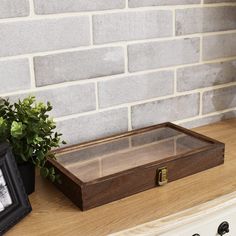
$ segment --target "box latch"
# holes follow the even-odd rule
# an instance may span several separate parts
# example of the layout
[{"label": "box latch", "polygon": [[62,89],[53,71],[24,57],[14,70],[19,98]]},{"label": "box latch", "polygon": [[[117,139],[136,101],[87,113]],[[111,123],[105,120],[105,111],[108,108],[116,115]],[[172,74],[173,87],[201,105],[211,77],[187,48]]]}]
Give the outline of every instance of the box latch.
[{"label": "box latch", "polygon": [[157,173],[157,184],[160,186],[162,186],[168,183],[168,171],[167,167],[161,167],[163,168],[158,168]]}]

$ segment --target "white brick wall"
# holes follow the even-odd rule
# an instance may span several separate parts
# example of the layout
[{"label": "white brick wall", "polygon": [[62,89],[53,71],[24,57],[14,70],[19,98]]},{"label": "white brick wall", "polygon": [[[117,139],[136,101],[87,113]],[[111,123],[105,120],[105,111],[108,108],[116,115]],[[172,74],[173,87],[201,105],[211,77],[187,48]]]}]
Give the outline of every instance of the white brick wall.
[{"label": "white brick wall", "polygon": [[205,124],[228,118],[236,117],[236,0],[77,0],[0,0],[0,96],[9,97],[13,100],[24,97],[28,94],[32,94],[42,101],[50,100],[55,108],[52,114],[58,122],[58,129],[64,133],[64,137],[69,144],[86,141],[135,128],[166,121],[173,121],[189,127]]}]

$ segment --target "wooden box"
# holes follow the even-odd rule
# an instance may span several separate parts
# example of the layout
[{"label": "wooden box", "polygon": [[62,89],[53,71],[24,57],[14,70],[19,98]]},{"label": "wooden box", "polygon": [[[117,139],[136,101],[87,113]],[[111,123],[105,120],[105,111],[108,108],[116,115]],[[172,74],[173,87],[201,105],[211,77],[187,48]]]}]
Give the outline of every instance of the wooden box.
[{"label": "wooden box", "polygon": [[57,160],[50,160],[48,164],[55,167],[56,171],[61,177],[61,184],[56,183],[57,187],[82,210],[87,210],[131,195],[148,189],[167,184],[167,183],[219,165],[224,163],[224,144],[212,139],[170,123],[162,124],[140,129],[78,145],[67,147],[56,151]]}]

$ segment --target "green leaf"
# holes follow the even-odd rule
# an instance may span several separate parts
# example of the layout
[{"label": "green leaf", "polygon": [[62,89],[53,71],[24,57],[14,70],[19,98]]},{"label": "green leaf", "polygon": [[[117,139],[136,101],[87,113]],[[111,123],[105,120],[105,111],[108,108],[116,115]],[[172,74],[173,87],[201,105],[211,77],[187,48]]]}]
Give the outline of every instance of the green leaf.
[{"label": "green leaf", "polygon": [[2,117],[0,117],[0,140],[4,140],[7,136],[7,132],[8,128],[7,121]]},{"label": "green leaf", "polygon": [[43,138],[42,138],[38,136],[37,135],[36,139],[38,142],[42,142],[43,140]]},{"label": "green leaf", "polygon": [[46,178],[47,178],[49,174],[49,170],[47,168],[43,167],[44,168],[41,168],[40,172],[43,177]]},{"label": "green leaf", "polygon": [[55,170],[52,166],[50,169],[50,174],[54,175],[55,174]]},{"label": "green leaf", "polygon": [[57,158],[53,154],[52,149],[59,146],[61,143],[65,144],[60,139],[62,134],[54,132],[56,124],[52,118],[51,119],[48,113],[53,109],[49,102],[45,104],[41,102],[36,102],[36,98],[33,96],[29,96],[12,104],[6,99],[0,99],[0,140],[7,139],[11,145],[16,159],[18,163],[29,161],[40,168],[42,176],[49,178],[52,181],[57,181],[55,170],[46,168],[45,165],[48,157],[53,159]]},{"label": "green leaf", "polygon": [[22,122],[19,122],[13,121],[11,127],[11,135],[16,138],[20,138],[23,134],[23,126]]},{"label": "green leaf", "polygon": [[23,161],[26,162],[27,162],[27,160],[26,156],[22,153],[20,155]]},{"label": "green leaf", "polygon": [[38,159],[41,161],[45,158],[45,153],[44,155],[43,151],[39,151],[37,154]]},{"label": "green leaf", "polygon": [[9,100],[4,100],[4,104],[5,106],[9,106],[11,104],[7,101]]},{"label": "green leaf", "polygon": [[52,182],[55,182],[56,179],[55,175],[50,175],[49,177]]},{"label": "green leaf", "polygon": [[33,153],[33,149],[34,148],[30,147],[28,149],[28,156],[31,157],[32,157]]}]

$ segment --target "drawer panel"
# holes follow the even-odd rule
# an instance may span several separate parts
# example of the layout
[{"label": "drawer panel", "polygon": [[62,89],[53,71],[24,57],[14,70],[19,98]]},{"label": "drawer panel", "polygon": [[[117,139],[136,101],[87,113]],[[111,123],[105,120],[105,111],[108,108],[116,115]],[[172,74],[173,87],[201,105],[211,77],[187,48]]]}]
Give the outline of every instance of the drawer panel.
[{"label": "drawer panel", "polygon": [[163,236],[191,236],[197,233],[201,236],[218,236],[218,235],[217,231],[219,226],[222,222],[226,221],[229,223],[230,227],[230,232],[224,235],[227,236],[235,236],[236,234],[236,207],[232,207],[225,208],[211,214],[206,214],[205,216],[203,212],[202,215],[199,219],[188,224],[186,224],[168,232],[160,235]]},{"label": "drawer panel", "polygon": [[222,196],[213,200],[202,204],[178,213],[137,226],[111,235],[114,236],[177,236],[193,236],[194,234],[198,234],[201,236],[220,236],[217,232],[220,225],[224,222],[228,222],[230,231],[223,236],[236,236],[236,191],[227,195]]}]

